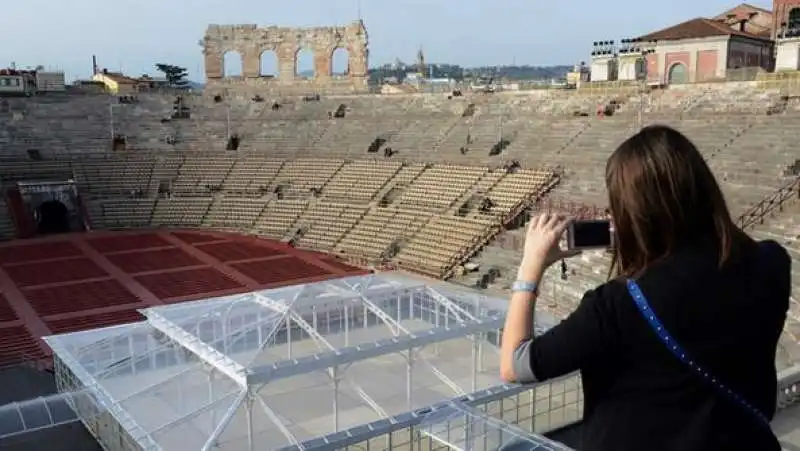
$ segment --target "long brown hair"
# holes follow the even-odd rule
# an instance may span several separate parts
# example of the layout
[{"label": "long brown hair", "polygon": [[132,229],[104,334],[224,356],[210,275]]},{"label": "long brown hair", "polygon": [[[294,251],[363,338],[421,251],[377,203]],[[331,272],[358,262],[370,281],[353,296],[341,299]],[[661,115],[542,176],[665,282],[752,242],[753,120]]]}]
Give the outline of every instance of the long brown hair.
[{"label": "long brown hair", "polygon": [[655,125],[644,128],[621,144],[609,158],[606,167],[606,182],[612,219],[614,224],[615,244],[609,276],[637,277],[651,265],[668,257],[678,249],[696,245],[710,245],[718,251],[720,267],[726,263],[743,239],[753,243],[733,222],[720,188],[711,171],[696,147],[686,136],[667,126]]}]

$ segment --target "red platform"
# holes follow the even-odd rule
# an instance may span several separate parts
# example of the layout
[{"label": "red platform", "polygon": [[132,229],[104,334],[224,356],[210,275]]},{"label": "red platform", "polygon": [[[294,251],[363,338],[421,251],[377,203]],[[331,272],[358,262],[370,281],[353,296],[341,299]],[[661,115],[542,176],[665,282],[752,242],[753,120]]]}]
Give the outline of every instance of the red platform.
[{"label": "red platform", "polygon": [[63,235],[0,244],[0,367],[27,361],[41,361],[50,358],[50,349],[37,337],[138,321],[144,318],[135,310],[147,307],[367,273],[329,256],[295,249],[282,243],[226,233],[178,231],[136,231],[132,232],[97,232]]}]

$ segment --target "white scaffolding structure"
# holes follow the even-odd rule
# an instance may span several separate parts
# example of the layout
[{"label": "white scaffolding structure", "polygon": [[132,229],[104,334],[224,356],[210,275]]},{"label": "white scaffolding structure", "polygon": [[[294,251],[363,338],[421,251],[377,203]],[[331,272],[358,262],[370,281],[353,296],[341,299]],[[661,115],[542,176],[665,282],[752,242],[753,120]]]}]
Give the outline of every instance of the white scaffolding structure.
[{"label": "white scaffolding structure", "polygon": [[48,337],[58,365],[78,381],[68,386],[91,393],[98,411],[108,412],[138,447],[148,450],[238,450],[300,448],[310,440],[380,420],[392,421],[395,416],[458,397],[500,386],[497,343],[507,300],[489,297],[445,283],[388,272],[145,309],[146,322]]},{"label": "white scaffolding structure", "polygon": [[422,434],[453,451],[573,451],[569,447],[546,438],[542,436],[533,434],[493,417],[480,410],[459,402],[451,402],[441,408],[427,415],[420,423],[419,429]]}]

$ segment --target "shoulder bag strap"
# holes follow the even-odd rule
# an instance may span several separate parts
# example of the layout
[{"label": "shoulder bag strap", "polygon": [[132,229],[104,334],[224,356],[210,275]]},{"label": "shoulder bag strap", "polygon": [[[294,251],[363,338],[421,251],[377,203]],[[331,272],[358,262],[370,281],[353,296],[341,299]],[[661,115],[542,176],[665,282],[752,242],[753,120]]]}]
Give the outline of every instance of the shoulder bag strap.
[{"label": "shoulder bag strap", "polygon": [[647,322],[670,352],[724,395],[749,412],[761,422],[765,424],[769,425],[769,420],[766,415],[757,408],[748,402],[737,393],[732,390],[703,368],[693,359],[684,350],[665,328],[650,306],[647,299],[636,282],[629,279],[627,281],[627,288],[637,307]]}]

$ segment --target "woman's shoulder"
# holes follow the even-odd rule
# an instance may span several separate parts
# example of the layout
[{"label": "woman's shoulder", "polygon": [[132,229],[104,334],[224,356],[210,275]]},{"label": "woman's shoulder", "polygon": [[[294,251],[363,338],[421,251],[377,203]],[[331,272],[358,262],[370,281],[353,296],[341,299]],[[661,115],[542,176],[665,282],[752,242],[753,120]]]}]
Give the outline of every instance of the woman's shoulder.
[{"label": "woman's shoulder", "polygon": [[763,240],[757,242],[757,244],[761,258],[766,260],[767,263],[790,267],[792,262],[791,256],[786,248],[779,243],[773,240]]},{"label": "woman's shoulder", "polygon": [[791,276],[792,258],[787,249],[773,239],[756,242],[759,250],[758,261],[755,266],[760,270],[760,276],[765,284],[777,287],[776,293],[782,297],[785,295],[788,298],[791,292]]},{"label": "woman's shoulder", "polygon": [[626,285],[626,280],[623,278],[613,278],[598,286],[587,291],[584,295],[583,302],[591,302],[598,305],[598,307],[605,310],[610,309],[615,309],[619,302],[625,300],[629,296]]}]

